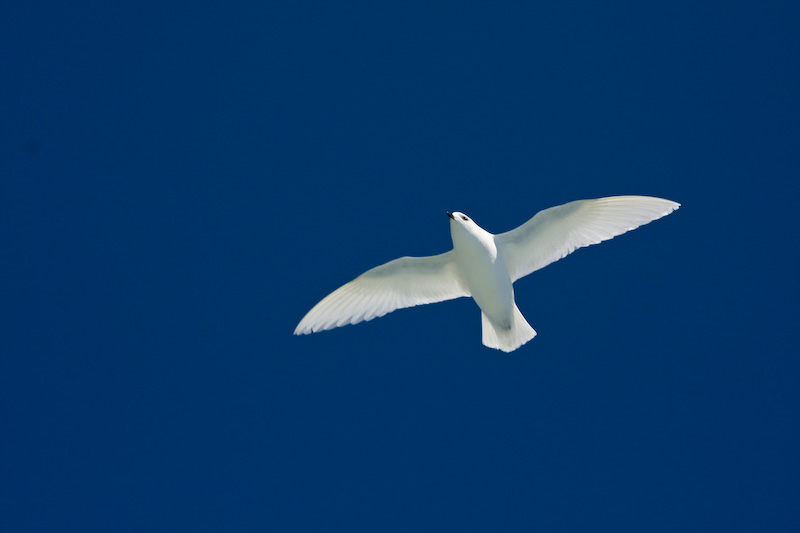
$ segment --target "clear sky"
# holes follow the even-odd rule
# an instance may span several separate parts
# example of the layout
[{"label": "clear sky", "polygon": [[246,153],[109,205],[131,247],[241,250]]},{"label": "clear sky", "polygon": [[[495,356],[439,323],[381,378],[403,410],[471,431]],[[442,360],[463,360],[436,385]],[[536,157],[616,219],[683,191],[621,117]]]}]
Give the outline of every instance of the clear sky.
[{"label": "clear sky", "polygon": [[[0,531],[19,531],[796,531],[800,530],[800,360],[798,356],[797,208],[800,167],[800,13],[795,2],[540,2],[521,7],[493,2],[357,3],[255,2],[79,2],[7,2],[0,10],[0,302]],[[479,308],[467,298],[403,311],[370,322],[298,338],[291,331],[317,300],[369,268],[403,255],[431,255],[451,249],[446,211],[465,211],[489,232],[507,231],[545,208],[573,200],[623,194],[653,195],[682,203],[676,213],[609,242],[580,251],[516,283],[517,304],[539,336],[510,355],[481,346]]]}]

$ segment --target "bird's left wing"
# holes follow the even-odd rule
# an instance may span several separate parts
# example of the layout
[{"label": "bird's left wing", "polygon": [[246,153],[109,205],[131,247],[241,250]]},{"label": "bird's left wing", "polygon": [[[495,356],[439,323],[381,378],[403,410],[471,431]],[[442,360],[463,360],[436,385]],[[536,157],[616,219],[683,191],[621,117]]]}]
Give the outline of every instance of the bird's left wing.
[{"label": "bird's left wing", "polygon": [[453,250],[443,254],[426,257],[403,257],[374,268],[341,287],[326,297],[310,310],[295,329],[294,334],[306,334],[370,320],[384,315],[397,309],[438,302],[471,295],[456,262]]},{"label": "bird's left wing", "polygon": [[590,200],[579,200],[544,210],[516,229],[495,236],[495,241],[508,269],[512,282],[553,262],[564,257],[579,248],[602,242],[669,214],[681,205],[661,198],[638,196],[617,196]]}]

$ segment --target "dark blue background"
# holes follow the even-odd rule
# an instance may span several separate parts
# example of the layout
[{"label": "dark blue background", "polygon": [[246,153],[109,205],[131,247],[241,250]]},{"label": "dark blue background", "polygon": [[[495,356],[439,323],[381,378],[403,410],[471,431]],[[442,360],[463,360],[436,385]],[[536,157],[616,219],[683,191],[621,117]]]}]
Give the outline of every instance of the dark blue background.
[{"label": "dark blue background", "polygon": [[[800,527],[800,450],[797,326],[798,177],[800,173],[800,14],[794,2],[566,2],[523,7],[490,3],[219,3],[9,2],[0,11],[0,221],[3,323],[0,327],[0,531],[298,531],[302,530],[797,531]],[[301,338],[290,333],[317,300],[367,269],[402,255],[431,255],[451,248],[446,210],[464,210],[493,233],[512,229],[542,209],[577,199],[620,194],[658,195],[683,204],[677,213],[600,246],[585,249],[516,283],[517,303],[539,336],[510,356],[481,346],[479,309],[467,299],[396,312],[380,320]]]}]

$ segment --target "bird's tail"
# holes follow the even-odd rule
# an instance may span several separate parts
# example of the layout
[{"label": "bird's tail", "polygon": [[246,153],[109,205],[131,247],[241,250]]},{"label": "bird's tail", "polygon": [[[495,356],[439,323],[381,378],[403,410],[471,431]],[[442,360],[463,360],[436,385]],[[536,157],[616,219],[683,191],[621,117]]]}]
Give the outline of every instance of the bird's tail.
[{"label": "bird's tail", "polygon": [[488,347],[501,350],[506,352],[510,352],[518,348],[536,336],[536,332],[528,323],[515,304],[512,323],[510,328],[506,329],[494,325],[484,313],[482,313],[482,332],[483,344]]}]

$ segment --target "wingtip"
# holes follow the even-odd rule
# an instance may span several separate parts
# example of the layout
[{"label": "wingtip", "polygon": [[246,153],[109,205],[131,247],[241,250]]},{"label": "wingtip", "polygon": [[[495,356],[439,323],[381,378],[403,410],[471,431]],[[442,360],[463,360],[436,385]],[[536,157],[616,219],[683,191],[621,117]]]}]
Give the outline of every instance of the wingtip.
[{"label": "wingtip", "polygon": [[666,201],[669,202],[669,210],[664,214],[666,215],[670,214],[676,211],[681,207],[680,203],[668,200]]},{"label": "wingtip", "polygon": [[669,214],[681,207],[680,203],[668,199],[657,197],[649,197],[646,196],[638,198],[646,199],[648,203],[652,206],[660,205],[667,209],[663,215]]}]

